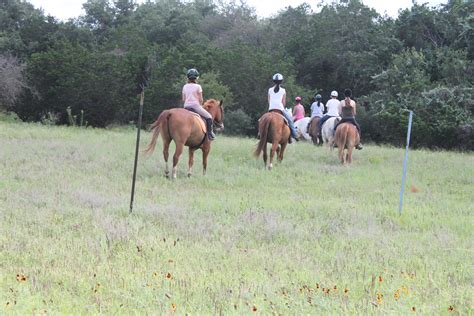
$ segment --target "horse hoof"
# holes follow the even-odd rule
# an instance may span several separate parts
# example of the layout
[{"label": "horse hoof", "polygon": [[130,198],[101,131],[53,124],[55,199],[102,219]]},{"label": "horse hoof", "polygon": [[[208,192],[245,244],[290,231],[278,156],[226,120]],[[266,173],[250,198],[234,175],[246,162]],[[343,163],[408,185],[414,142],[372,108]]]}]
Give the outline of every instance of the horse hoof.
[{"label": "horse hoof", "polygon": [[188,178],[191,178],[192,174],[190,173],[187,174]]}]

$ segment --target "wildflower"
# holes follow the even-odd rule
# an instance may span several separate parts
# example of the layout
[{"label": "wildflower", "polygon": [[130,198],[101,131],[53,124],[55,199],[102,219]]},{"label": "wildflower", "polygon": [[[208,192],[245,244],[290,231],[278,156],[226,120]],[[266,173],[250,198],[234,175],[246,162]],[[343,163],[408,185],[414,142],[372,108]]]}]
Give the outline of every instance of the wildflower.
[{"label": "wildflower", "polygon": [[412,312],[416,312],[416,307],[412,306],[414,307],[411,308]]},{"label": "wildflower", "polygon": [[380,275],[378,279],[379,283],[382,283],[383,281],[382,275],[381,277]]},{"label": "wildflower", "polygon": [[27,281],[27,277],[25,275],[21,274],[17,274],[16,277],[17,281],[20,282],[25,282]]},{"label": "wildflower", "polygon": [[257,311],[257,307],[254,305],[253,304],[252,311],[255,312]]},{"label": "wildflower", "polygon": [[173,278],[171,273],[168,272],[166,276],[167,279],[171,280]]},{"label": "wildflower", "polygon": [[450,312],[454,312],[455,308],[451,305],[448,307],[448,311]]},{"label": "wildflower", "polygon": [[382,304],[383,298],[383,294],[379,293],[377,293],[377,302],[379,305]]},{"label": "wildflower", "polygon": [[177,305],[174,303],[171,304],[171,309],[173,312],[177,309]]}]

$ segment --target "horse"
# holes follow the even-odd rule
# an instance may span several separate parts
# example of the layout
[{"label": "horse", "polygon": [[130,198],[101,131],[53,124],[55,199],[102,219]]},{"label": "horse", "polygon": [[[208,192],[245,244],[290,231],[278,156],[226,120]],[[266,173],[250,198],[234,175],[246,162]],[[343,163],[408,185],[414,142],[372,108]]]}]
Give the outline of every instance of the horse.
[{"label": "horse", "polygon": [[309,117],[305,117],[293,123],[297,131],[298,139],[304,139],[308,141],[311,141],[311,137],[308,133],[307,128],[309,121],[310,123],[310,119]]},{"label": "horse", "polygon": [[320,144],[319,143],[319,137],[318,124],[321,119],[321,117],[316,116],[310,120],[308,128],[308,133],[314,145]]},{"label": "horse", "polygon": [[270,152],[270,159],[268,167],[270,171],[273,167],[272,161],[276,151],[277,155],[277,158],[280,162],[284,159],[282,158],[290,136],[290,127],[286,124],[282,115],[276,112],[266,112],[259,120],[259,131],[260,139],[254,154],[258,158],[263,149],[263,159],[266,168],[267,166],[267,142],[272,144]]},{"label": "horse", "polygon": [[[172,179],[176,179],[177,175],[177,164],[185,146],[189,147],[188,173],[188,177],[191,177],[194,160],[194,151],[201,148],[203,155],[203,175],[206,175],[207,164],[207,160],[211,147],[211,141],[207,138],[206,127],[202,118],[198,115],[190,111],[183,108],[173,108],[175,109],[164,110],[150,127],[153,134],[150,142],[144,152],[150,154],[154,151],[158,136],[161,132],[163,143],[163,154],[165,162],[165,176],[169,178],[168,160],[169,152],[169,146],[172,140],[174,140],[176,147],[173,159]],[[214,99],[209,99],[202,105],[211,115],[213,119],[213,123],[217,131],[223,130],[224,126],[223,122],[224,112],[222,105],[223,101],[218,101]]]},{"label": "horse", "polygon": [[340,117],[331,117],[323,124],[322,129],[322,133],[321,131],[323,141],[327,148],[332,150],[334,145],[334,139],[335,133],[334,128],[336,124],[340,121]]},{"label": "horse", "polygon": [[[337,128],[335,134],[335,142],[338,148],[338,152],[339,158],[342,164],[346,164],[346,163],[350,164],[352,161],[352,154],[354,147],[360,142],[360,137],[356,127],[351,123],[341,123]],[[347,149],[347,153],[348,154],[344,155],[344,150]]]}]

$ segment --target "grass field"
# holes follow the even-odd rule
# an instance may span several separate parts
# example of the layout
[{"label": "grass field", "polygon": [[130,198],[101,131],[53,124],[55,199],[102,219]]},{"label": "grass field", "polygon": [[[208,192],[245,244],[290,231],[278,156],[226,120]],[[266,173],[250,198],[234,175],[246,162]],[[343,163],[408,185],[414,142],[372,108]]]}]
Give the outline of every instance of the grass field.
[{"label": "grass field", "polygon": [[[289,146],[282,164],[276,164],[271,172],[264,170],[262,160],[250,156],[257,140],[219,136],[213,144],[207,176],[201,176],[201,153],[196,158],[193,178],[186,178],[187,151],[180,162],[177,181],[164,179],[160,140],[154,155],[139,160],[134,213],[128,215],[135,136],[134,129],[98,130],[0,122],[0,314],[130,314],[134,313],[191,315],[226,314],[435,314],[473,314],[474,205],[474,155],[470,153],[437,152],[420,150],[410,152],[404,214],[397,214],[404,149],[370,146],[355,152],[353,166],[341,167],[335,154],[302,142]],[[142,133],[142,147],[150,140],[150,133]]]}]

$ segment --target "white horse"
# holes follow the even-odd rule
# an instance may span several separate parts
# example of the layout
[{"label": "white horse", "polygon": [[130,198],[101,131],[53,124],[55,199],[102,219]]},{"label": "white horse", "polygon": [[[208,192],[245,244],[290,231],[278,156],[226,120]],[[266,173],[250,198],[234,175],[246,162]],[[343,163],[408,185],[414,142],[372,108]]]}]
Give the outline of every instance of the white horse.
[{"label": "white horse", "polygon": [[312,140],[310,134],[309,136],[307,128],[310,120],[310,117],[305,117],[295,122],[294,125],[297,131],[298,139],[303,139],[307,141],[311,141]]},{"label": "white horse", "polygon": [[322,137],[323,141],[327,148],[328,148],[332,150],[334,146],[335,131],[334,129],[335,125],[339,122],[341,118],[339,117],[331,117],[323,124],[322,129]]}]

